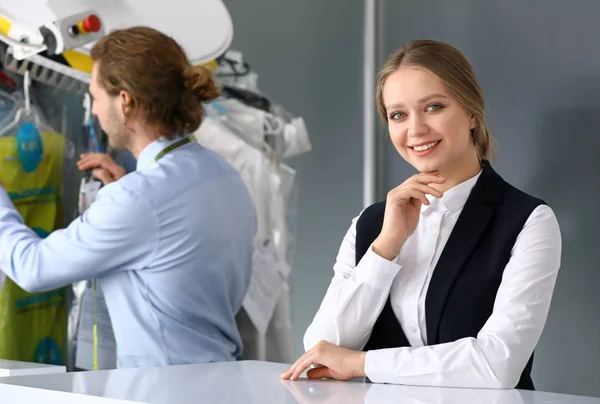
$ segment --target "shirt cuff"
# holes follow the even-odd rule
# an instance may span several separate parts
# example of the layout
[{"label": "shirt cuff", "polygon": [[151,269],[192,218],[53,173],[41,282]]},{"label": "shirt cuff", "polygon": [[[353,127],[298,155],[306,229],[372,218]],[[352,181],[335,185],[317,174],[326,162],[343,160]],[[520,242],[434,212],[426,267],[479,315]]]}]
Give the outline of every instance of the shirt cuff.
[{"label": "shirt cuff", "polygon": [[2,185],[1,187],[0,185],[0,207],[5,207],[14,208],[14,205],[11,200],[7,192]]},{"label": "shirt cuff", "polygon": [[397,258],[391,261],[389,261],[375,253],[371,245],[353,272],[354,279],[358,284],[365,283],[382,290],[389,289],[393,280],[402,266],[396,263]]},{"label": "shirt cuff", "polygon": [[392,384],[397,382],[395,379],[395,371],[397,360],[398,350],[404,348],[394,348],[390,349],[383,349],[367,351],[365,359],[365,366],[364,370],[367,377],[374,383],[388,383]]}]

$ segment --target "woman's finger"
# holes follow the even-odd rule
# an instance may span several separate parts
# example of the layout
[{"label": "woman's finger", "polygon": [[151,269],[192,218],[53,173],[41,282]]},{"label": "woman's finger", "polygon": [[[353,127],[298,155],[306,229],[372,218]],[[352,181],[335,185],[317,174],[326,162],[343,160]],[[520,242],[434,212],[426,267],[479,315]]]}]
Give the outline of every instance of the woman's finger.
[{"label": "woman's finger", "polygon": [[388,195],[388,200],[391,199],[395,205],[400,206],[406,205],[412,201],[410,200],[415,198],[420,199],[425,203],[428,203],[423,193],[418,191],[419,190],[413,185],[406,185],[405,187],[391,191]]},{"label": "woman's finger", "polygon": [[297,361],[292,365],[283,373],[282,373],[280,377],[285,380],[289,379],[294,372],[296,367],[298,363],[298,361]]},{"label": "woman's finger", "polygon": [[309,355],[312,350],[306,352],[298,358],[294,364],[290,366],[290,368],[280,376],[283,379],[289,379],[290,377],[294,372],[297,366],[302,362],[305,357],[305,356]]},{"label": "woman's finger", "polygon": [[294,372],[297,365],[295,362],[294,364],[287,369],[282,375],[281,373],[281,379],[286,380],[290,379],[290,378]]},{"label": "woman's finger", "polygon": [[310,369],[307,373],[307,378],[312,379],[333,378],[331,374],[331,370],[327,367],[317,367],[319,368]]},{"label": "woman's finger", "polygon": [[410,189],[406,191],[409,197],[408,200],[410,203],[412,199],[416,199],[421,201],[423,204],[428,205],[430,204],[429,200],[427,199],[425,194],[417,189],[413,188]]},{"label": "woman's finger", "polygon": [[426,195],[431,195],[437,198],[441,198],[444,194],[442,192],[428,185],[418,183],[412,185],[413,189],[419,190],[421,192]]},{"label": "woman's finger", "polygon": [[404,187],[396,189],[390,192],[389,196],[394,200],[396,204],[400,205],[404,205],[410,203],[411,199],[420,199],[424,204],[429,205],[429,201],[427,200],[426,195],[431,195],[437,198],[441,198],[443,195],[443,193],[429,186],[423,184],[417,183],[413,183],[407,184]]},{"label": "woman's finger", "polygon": [[306,356],[299,364],[295,369],[291,377],[290,376],[290,380],[294,381],[298,379],[302,373],[314,363],[314,361],[311,356]]},{"label": "woman's finger", "polygon": [[427,174],[419,174],[410,178],[400,185],[390,191],[390,193],[394,193],[399,192],[410,187],[413,187],[418,184],[428,185],[433,183],[442,184],[447,180],[444,178],[439,176]]},{"label": "woman's finger", "polygon": [[419,174],[414,176],[413,178],[413,182],[419,183],[427,185],[433,183],[441,184],[445,182],[446,180],[445,178],[438,175],[433,175],[428,173],[426,174]]}]

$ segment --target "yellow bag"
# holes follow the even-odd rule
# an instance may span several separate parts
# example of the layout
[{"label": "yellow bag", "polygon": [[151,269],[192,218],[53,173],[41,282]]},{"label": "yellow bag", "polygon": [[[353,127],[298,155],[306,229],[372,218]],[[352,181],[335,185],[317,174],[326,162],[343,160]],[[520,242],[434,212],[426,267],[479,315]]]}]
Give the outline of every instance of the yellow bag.
[{"label": "yellow bag", "polygon": [[[65,145],[64,135],[49,131],[35,132],[34,137],[26,137],[25,142],[22,137],[12,136],[0,137],[0,179],[26,224],[41,237],[45,237],[56,229],[62,227],[63,211],[61,199],[62,190],[63,157]],[[67,320],[66,287],[42,293],[27,293],[7,277],[0,293],[0,358],[51,364],[64,364],[66,360]]]}]

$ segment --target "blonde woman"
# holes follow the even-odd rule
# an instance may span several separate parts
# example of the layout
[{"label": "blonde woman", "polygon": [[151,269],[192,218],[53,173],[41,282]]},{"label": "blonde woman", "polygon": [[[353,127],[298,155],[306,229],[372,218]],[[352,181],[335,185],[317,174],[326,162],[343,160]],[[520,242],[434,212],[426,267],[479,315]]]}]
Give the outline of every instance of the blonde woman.
[{"label": "blonde woman", "polygon": [[401,156],[419,172],[388,193],[386,201],[370,206],[354,219],[341,245],[334,268],[334,275],[320,308],[304,337],[306,352],[281,378],[295,380],[309,367],[308,378],[347,379],[367,376],[372,382],[453,387],[534,389],[531,374],[533,354],[545,324],[561,260],[561,239],[559,227],[552,209],[541,200],[524,193],[506,182],[495,172],[490,163],[493,139],[485,120],[483,95],[471,65],[460,51],[443,42],[419,40],[409,43],[390,56],[379,75],[377,95],[378,111],[388,127],[392,142]]}]

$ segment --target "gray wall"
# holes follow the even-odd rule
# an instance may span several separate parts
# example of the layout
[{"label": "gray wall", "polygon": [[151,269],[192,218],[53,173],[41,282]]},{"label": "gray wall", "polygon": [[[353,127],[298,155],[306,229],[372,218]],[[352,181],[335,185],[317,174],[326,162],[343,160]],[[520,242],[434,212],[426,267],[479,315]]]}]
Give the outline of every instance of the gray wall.
[{"label": "gray wall", "polygon": [[[486,94],[488,120],[497,138],[498,152],[495,167],[506,180],[525,191],[542,198],[554,209],[560,223],[563,240],[563,260],[548,322],[536,352],[533,377],[539,390],[600,396],[600,258],[599,237],[600,164],[597,157],[600,146],[600,49],[597,42],[600,37],[600,3],[593,1],[538,0],[525,2],[521,0],[494,2],[477,0],[393,1],[388,1],[386,49],[390,52],[411,39],[429,38],[447,41],[461,49],[471,61]],[[413,172],[387,142],[387,188],[395,187]]]},{"label": "gray wall", "polygon": [[359,213],[362,205],[362,28],[363,8],[361,0],[346,0],[339,2],[316,0],[286,1],[258,0],[224,0],[232,16],[235,30],[233,48],[242,51],[245,59],[259,74],[259,88],[295,114],[305,118],[313,146],[312,152],[288,161],[298,171],[300,217],[298,225],[297,244],[291,283],[294,336],[294,350],[297,355],[302,352],[302,337],[318,308],[333,274],[332,268],[338,248],[353,217]]}]

